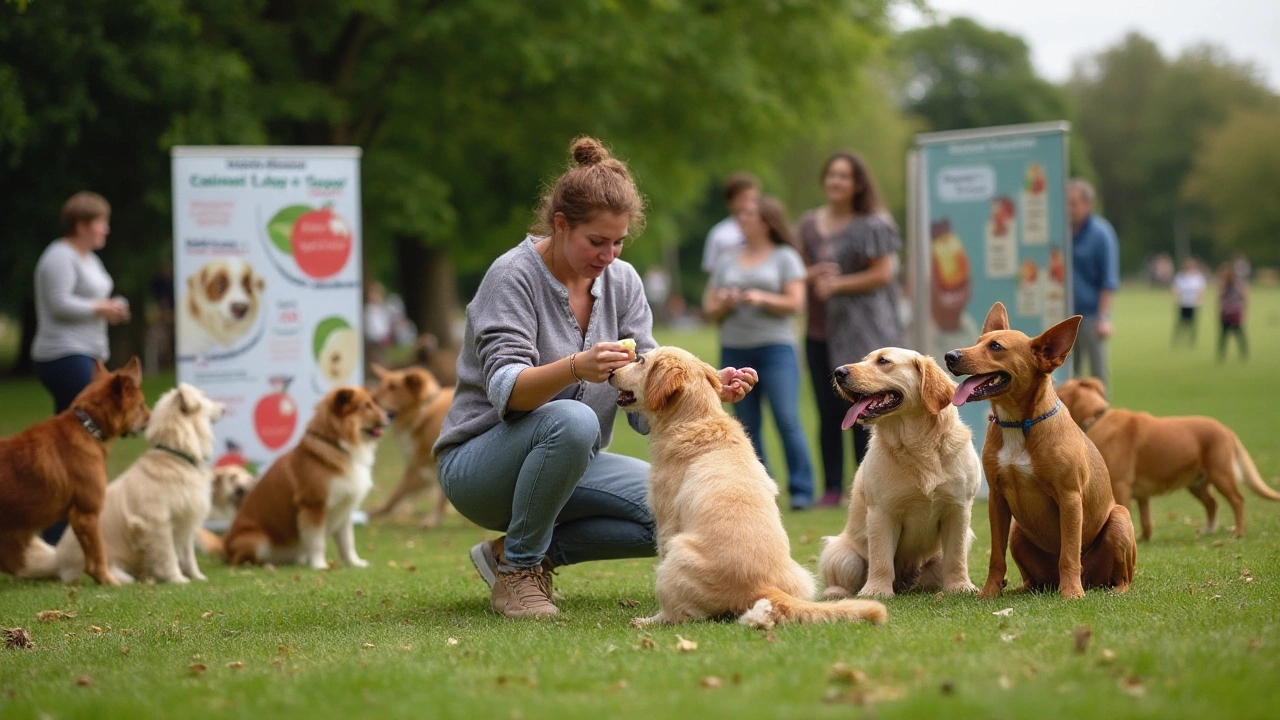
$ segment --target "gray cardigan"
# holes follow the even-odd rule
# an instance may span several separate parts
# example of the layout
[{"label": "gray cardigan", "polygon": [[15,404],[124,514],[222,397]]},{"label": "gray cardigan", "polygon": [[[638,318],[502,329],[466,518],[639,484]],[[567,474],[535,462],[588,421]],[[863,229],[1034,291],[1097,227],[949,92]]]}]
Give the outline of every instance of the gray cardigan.
[{"label": "gray cardigan", "polygon": [[72,355],[84,355],[106,361],[108,357],[107,320],[95,314],[94,307],[97,301],[105,299],[112,293],[113,282],[97,255],[91,252],[82,257],[67,241],[59,239],[51,243],[41,255],[36,265],[34,279],[37,328],[31,351],[32,360],[46,362]]},{"label": "gray cardigan", "polygon": [[[507,408],[518,374],[525,369],[548,364],[602,342],[634,338],[638,354],[657,347],[652,335],[652,317],[639,275],[629,263],[616,259],[592,285],[591,292],[595,299],[585,337],[581,332],[569,303],[568,290],[553,276],[528,236],[523,242],[496,259],[487,271],[473,300],[468,305],[464,343],[458,359],[456,395],[434,449],[438,454],[480,435],[502,422],[515,420],[527,414]],[[600,422],[602,448],[611,443],[618,391],[606,383],[583,383],[568,386],[555,399],[577,399],[595,410]],[[638,432],[647,433],[647,425],[638,414],[628,414],[629,421]]]}]

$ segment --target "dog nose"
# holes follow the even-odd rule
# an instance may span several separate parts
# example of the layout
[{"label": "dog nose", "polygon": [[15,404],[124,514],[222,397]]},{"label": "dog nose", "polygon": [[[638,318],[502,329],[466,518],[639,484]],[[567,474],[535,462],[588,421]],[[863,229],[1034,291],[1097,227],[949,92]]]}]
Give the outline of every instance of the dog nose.
[{"label": "dog nose", "polygon": [[944,357],[947,367],[954,372],[956,363],[960,361],[962,357],[962,353],[958,350],[953,350],[946,353]]},{"label": "dog nose", "polygon": [[237,319],[242,319],[247,313],[249,309],[249,305],[246,303],[234,303],[230,305],[230,310],[233,316]]},{"label": "dog nose", "polygon": [[850,373],[847,367],[842,365],[836,368],[833,372],[834,377],[839,380],[847,377]]}]

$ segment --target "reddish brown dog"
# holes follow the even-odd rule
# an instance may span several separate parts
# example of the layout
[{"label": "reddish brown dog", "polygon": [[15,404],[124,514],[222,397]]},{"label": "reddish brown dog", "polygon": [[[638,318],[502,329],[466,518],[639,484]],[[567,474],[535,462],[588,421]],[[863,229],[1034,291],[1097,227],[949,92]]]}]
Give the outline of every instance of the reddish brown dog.
[{"label": "reddish brown dog", "polygon": [[997,301],[987,315],[978,345],[946,353],[947,367],[957,376],[970,375],[958,387],[952,402],[958,406],[969,400],[990,400],[995,416],[988,426],[982,457],[990,494],[988,506],[992,538],[989,574],[978,598],[995,598],[1006,584],[1006,546],[1025,580],[1020,590],[1058,588],[1063,598],[1082,598],[1086,587],[1112,587],[1123,593],[1132,581],[1136,558],[1136,543],[1128,509],[1114,502],[1109,474],[1100,454],[1061,406],[1052,384],[1051,373],[1063,364],[1075,341],[1081,317],[1071,317],[1034,338],[1010,329],[1005,307]]},{"label": "reddish brown dog", "polygon": [[136,356],[121,370],[111,373],[98,361],[93,380],[76,398],[69,409],[12,437],[0,439],[0,570],[22,577],[24,568],[52,564],[54,549],[34,536],[41,530],[68,515],[70,526],[85,552],[86,573],[102,584],[119,585],[109,571],[99,521],[108,480],[106,462],[112,439],[144,430],[150,415],[140,384],[141,370]]},{"label": "reddish brown dog", "polygon": [[1280,495],[1263,480],[1252,459],[1235,433],[1215,419],[1203,416],[1161,417],[1110,406],[1102,382],[1095,377],[1065,382],[1057,391],[1073,418],[1099,450],[1109,470],[1114,495],[1118,503],[1127,507],[1131,498],[1138,499],[1143,540],[1149,540],[1152,532],[1149,498],[1185,487],[1205,505],[1207,516],[1205,535],[1216,531],[1216,502],[1210,493],[1209,486],[1216,487],[1232,506],[1235,519],[1235,537],[1245,536],[1244,500],[1238,488],[1241,480],[1262,498],[1280,502]]}]

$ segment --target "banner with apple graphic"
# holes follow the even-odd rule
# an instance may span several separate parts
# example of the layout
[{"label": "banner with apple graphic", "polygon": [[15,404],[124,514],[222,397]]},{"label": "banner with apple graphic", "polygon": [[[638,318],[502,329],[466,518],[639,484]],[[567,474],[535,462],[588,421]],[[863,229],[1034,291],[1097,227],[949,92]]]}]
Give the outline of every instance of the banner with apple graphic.
[{"label": "banner with apple graphic", "polygon": [[174,269],[179,349],[178,380],[194,384],[227,407],[224,418],[215,425],[218,464],[244,464],[259,472],[297,443],[318,400],[336,385],[363,384],[360,149],[343,147],[179,147],[173,149]]}]

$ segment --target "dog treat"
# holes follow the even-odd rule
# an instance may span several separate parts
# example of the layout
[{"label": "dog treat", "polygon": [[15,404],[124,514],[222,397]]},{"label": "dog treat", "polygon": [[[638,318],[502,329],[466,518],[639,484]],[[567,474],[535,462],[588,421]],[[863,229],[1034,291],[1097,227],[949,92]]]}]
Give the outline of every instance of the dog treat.
[{"label": "dog treat", "polygon": [[636,355],[636,343],[634,339],[630,338],[620,339],[619,342],[633,357]]}]

